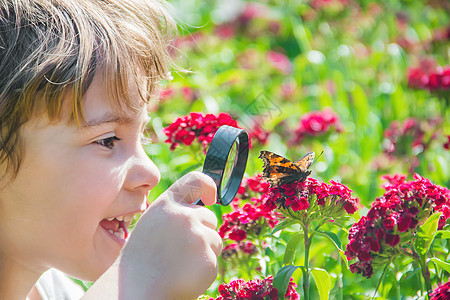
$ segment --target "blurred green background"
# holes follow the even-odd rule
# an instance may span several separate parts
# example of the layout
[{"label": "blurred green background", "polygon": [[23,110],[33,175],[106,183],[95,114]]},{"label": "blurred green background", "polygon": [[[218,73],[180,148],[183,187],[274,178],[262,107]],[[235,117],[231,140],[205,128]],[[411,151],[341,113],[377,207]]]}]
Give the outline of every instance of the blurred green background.
[{"label": "blurred green background", "polygon": [[[162,182],[151,192],[150,201],[154,199],[180,176],[202,164],[204,156],[199,145],[181,146],[171,152],[162,129],[189,112],[228,113],[244,128],[252,132],[256,123],[269,135],[266,140],[253,139],[246,173],[248,177],[262,172],[262,161],[257,158],[260,150],[270,150],[295,161],[311,150],[323,154],[312,167],[312,177],[327,181],[333,179],[343,183],[355,192],[364,206],[349,224],[365,214],[372,201],[383,194],[380,176],[384,174],[408,174],[410,180],[415,172],[442,186],[450,187],[450,153],[447,145],[450,133],[450,101],[449,78],[442,75],[450,66],[450,1],[441,0],[380,1],[324,0],[298,0],[249,2],[240,0],[171,0],[171,10],[179,24],[179,37],[173,42],[173,56],[178,66],[190,72],[174,69],[172,81],[163,83],[160,100],[153,108],[150,135],[153,143],[146,146],[147,152],[161,170]],[[334,277],[331,299],[368,299],[376,286],[378,278],[367,280],[341,269],[339,260],[328,255],[333,250],[323,251],[329,244],[323,243],[316,246],[312,253],[316,265],[327,269]],[[310,112],[323,110],[328,106],[339,116],[342,132],[331,129],[322,135],[306,137],[299,143],[291,143],[300,119]],[[416,293],[419,282],[413,268],[402,269],[401,261],[395,273],[388,273],[385,283],[381,286],[378,299],[417,299]],[[400,129],[405,120],[414,118],[417,124],[413,131],[400,131],[390,142],[385,133],[393,122],[398,122]],[[412,85],[412,68],[421,70],[423,87]],[[432,74],[438,74],[441,81],[436,87],[427,81]],[[213,207],[218,215],[228,212],[231,208]],[[400,297],[392,282],[402,280]],[[388,153],[389,144],[395,143],[395,151]],[[448,255],[447,244],[442,244],[444,252]],[[212,295],[217,284],[212,287]]]}]

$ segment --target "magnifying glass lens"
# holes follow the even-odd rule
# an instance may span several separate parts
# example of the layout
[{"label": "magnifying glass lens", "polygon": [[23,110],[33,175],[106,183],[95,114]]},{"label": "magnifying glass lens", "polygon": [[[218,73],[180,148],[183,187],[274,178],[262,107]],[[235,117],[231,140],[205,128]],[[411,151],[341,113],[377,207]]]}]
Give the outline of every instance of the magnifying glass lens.
[{"label": "magnifying glass lens", "polygon": [[230,181],[233,169],[236,167],[237,161],[237,155],[238,147],[237,142],[236,140],[230,150],[225,167],[221,184],[221,191],[222,197],[226,193],[229,186]]}]

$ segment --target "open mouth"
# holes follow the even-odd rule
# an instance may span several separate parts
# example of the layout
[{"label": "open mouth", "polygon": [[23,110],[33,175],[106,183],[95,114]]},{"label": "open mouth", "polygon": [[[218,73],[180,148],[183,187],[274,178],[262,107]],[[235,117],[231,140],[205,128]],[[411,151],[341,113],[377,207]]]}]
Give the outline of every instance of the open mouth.
[{"label": "open mouth", "polygon": [[122,240],[126,240],[127,239],[129,234],[128,229],[128,227],[131,223],[134,217],[134,213],[129,215],[117,216],[118,217],[104,219],[100,222],[100,226],[104,228],[107,231],[116,237]]}]

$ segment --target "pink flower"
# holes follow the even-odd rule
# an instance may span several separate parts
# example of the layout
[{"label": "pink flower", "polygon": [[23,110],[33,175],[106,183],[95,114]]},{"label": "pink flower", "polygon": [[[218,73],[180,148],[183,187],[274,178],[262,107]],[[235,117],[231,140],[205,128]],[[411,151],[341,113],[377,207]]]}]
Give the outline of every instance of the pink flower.
[{"label": "pink flower", "polygon": [[306,137],[314,137],[329,134],[334,131],[338,132],[342,132],[342,126],[339,119],[338,115],[328,108],[327,108],[322,111],[316,111],[308,113],[302,116],[295,131],[295,137],[291,143],[299,143]]},{"label": "pink flower", "polygon": [[180,91],[183,98],[188,101],[192,101],[196,99],[197,97],[196,93],[195,92],[193,88],[186,86],[184,86],[180,88]]},{"label": "pink flower", "polygon": [[313,8],[317,10],[329,7],[336,8],[342,8],[350,1],[346,0],[311,0],[310,3],[310,4]]},{"label": "pink flower", "polygon": [[264,130],[259,124],[255,122],[253,125],[252,129],[248,131],[249,136],[252,141],[257,141],[259,144],[264,145],[267,143],[267,140],[270,134],[270,132]]},{"label": "pink flower", "polygon": [[266,56],[268,62],[274,67],[282,73],[287,74],[291,73],[292,69],[292,67],[291,63],[286,55],[278,52],[273,51],[269,51]]},{"label": "pink flower", "polygon": [[169,88],[164,89],[160,89],[159,92],[159,99],[162,101],[167,100],[171,98],[176,94],[175,89],[169,87]]},{"label": "pink flower", "polygon": [[232,25],[228,23],[224,23],[224,24],[217,25],[214,30],[216,35],[222,39],[224,39],[224,40],[233,38],[235,35],[235,30]]},{"label": "pink flower", "polygon": [[245,7],[244,9],[238,17],[239,22],[241,26],[244,26],[251,21],[256,18],[260,18],[264,17],[267,13],[268,9],[267,7],[259,3],[249,2],[247,2]]}]

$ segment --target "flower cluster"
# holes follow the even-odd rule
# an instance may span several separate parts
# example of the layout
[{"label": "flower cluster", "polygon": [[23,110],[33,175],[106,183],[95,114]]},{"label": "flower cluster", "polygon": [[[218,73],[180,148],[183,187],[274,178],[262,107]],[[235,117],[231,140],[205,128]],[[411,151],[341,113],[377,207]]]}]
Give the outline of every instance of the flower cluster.
[{"label": "flower cluster", "polygon": [[435,90],[445,90],[450,88],[450,66],[445,66],[443,67],[439,66],[432,70],[420,67],[416,68],[412,68],[408,70],[408,83],[410,87],[417,89],[428,89],[432,91]]},{"label": "flower cluster", "polygon": [[433,184],[427,179],[415,174],[413,181],[407,182],[405,176],[397,175],[383,177],[389,181],[384,187],[386,191],[383,196],[375,200],[367,215],[354,224],[349,231],[349,242],[345,254],[349,260],[355,259],[359,260],[350,266],[351,271],[360,273],[365,277],[370,278],[373,273],[373,266],[384,264],[386,260],[406,250],[398,248],[414,238],[417,227],[425,221],[434,211],[443,211],[439,221],[439,228],[443,227],[447,221],[450,204],[450,190]]},{"label": "flower cluster", "polygon": [[219,233],[222,238],[228,238],[235,241],[241,241],[247,238],[247,235],[251,235],[258,236],[261,232],[261,231],[269,226],[272,228],[278,223],[278,217],[276,213],[264,211],[264,210],[249,203],[247,203],[241,208],[237,208],[229,214],[223,214],[223,223],[219,229]]},{"label": "flower cluster", "polygon": [[429,300],[445,300],[450,299],[450,281],[448,281],[448,282],[441,285],[431,292],[429,296]]},{"label": "flower cluster", "polygon": [[384,153],[390,156],[394,156],[399,157],[411,153],[415,156],[425,150],[431,140],[436,138],[436,134],[430,132],[434,132],[436,127],[442,121],[439,119],[430,119],[422,122],[414,118],[410,118],[401,123],[396,120],[390,123],[389,127],[384,132],[385,139],[383,145]]},{"label": "flower cluster", "polygon": [[323,136],[332,133],[333,131],[340,132],[342,131],[342,126],[339,119],[338,115],[328,108],[327,108],[322,111],[316,111],[305,114],[300,120],[297,127],[295,131],[295,137],[292,143],[297,143],[301,142],[304,138],[309,136],[312,137]]},{"label": "flower cluster", "polygon": [[250,241],[244,241],[246,242],[240,241],[242,242],[238,242],[230,244],[224,247],[221,254],[224,259],[226,259],[239,256],[240,252],[248,256],[252,256],[252,255],[257,253],[257,247]]},{"label": "flower cluster", "polygon": [[238,191],[238,196],[243,199],[247,199],[248,198],[253,194],[255,194],[259,196],[264,193],[268,192],[270,184],[263,179],[261,174],[257,174],[249,178],[244,178]]},{"label": "flower cluster", "polygon": [[207,114],[205,115],[201,113],[191,112],[189,115],[178,118],[174,122],[164,129],[164,132],[168,138],[165,142],[171,144],[170,150],[174,150],[179,144],[191,145],[196,138],[202,145],[205,152],[207,147],[212,140],[215,133],[222,125],[226,125],[234,127],[238,127],[237,122],[231,118],[231,116],[225,113],[221,113],[217,115],[211,114]]},{"label": "flower cluster", "polygon": [[[218,289],[220,294],[221,295],[214,300],[268,300],[266,299],[274,300],[278,300],[278,290],[273,287],[273,275],[266,278],[247,281],[240,279],[232,281],[228,284],[221,284]],[[295,300],[299,300],[300,296],[295,289],[297,285],[293,282],[292,277],[283,299]]]},{"label": "flower cluster", "polygon": [[282,185],[269,188],[269,191],[261,197],[264,209],[268,211],[278,208],[289,209],[293,211],[316,210],[319,212],[319,216],[325,216],[330,219],[342,216],[346,213],[353,214],[358,208],[358,199],[353,197],[350,189],[339,183],[331,180],[329,184],[312,178],[306,178],[306,180]]}]

